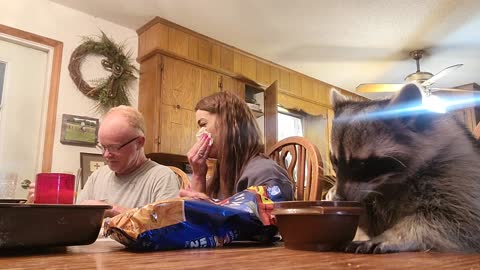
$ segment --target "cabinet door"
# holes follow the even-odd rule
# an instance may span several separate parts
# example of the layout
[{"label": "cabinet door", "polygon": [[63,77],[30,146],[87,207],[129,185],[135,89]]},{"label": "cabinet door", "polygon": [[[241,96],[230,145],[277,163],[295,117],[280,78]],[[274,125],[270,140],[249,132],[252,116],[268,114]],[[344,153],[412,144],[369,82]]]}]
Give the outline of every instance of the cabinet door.
[{"label": "cabinet door", "polygon": [[164,67],[162,75],[161,94],[162,105],[169,105],[193,111],[197,101],[199,100],[202,94],[202,69],[191,64],[178,60],[173,59],[168,57],[164,57]]},{"label": "cabinet door", "polygon": [[245,84],[241,81],[237,79],[224,75],[223,74],[220,78],[221,82],[221,90],[223,91],[227,91],[232,92],[236,94],[243,100],[245,99]]},{"label": "cabinet door", "polygon": [[195,112],[191,110],[180,108],[174,106],[161,104],[160,108],[159,143],[159,148],[158,152],[185,155],[194,143],[196,139],[195,135],[197,130],[195,120]]}]

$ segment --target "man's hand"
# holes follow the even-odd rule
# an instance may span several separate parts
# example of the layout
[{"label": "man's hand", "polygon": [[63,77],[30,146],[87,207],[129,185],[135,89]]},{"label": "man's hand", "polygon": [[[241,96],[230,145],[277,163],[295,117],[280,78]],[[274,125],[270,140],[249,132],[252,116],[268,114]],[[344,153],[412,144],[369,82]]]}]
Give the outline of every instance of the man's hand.
[{"label": "man's hand", "polygon": [[80,202],[79,205],[108,205],[112,206],[112,209],[110,209],[106,210],[104,214],[104,218],[107,217],[113,217],[117,215],[127,211],[131,209],[128,208],[125,208],[117,205],[109,204],[104,200],[87,200]]},{"label": "man's hand", "polygon": [[28,190],[27,201],[26,203],[34,203],[35,193],[35,183],[30,183]]}]

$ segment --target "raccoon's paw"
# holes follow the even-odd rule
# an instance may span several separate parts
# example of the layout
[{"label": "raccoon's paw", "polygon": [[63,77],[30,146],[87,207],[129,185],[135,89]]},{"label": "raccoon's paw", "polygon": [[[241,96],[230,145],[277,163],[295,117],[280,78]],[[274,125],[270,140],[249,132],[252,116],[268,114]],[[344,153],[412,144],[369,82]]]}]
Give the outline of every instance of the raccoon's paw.
[{"label": "raccoon's paw", "polygon": [[386,242],[375,242],[370,240],[368,241],[356,241],[352,242],[346,247],[345,252],[351,253],[370,254],[370,253],[377,254],[391,253],[403,251],[396,245],[389,244]]}]

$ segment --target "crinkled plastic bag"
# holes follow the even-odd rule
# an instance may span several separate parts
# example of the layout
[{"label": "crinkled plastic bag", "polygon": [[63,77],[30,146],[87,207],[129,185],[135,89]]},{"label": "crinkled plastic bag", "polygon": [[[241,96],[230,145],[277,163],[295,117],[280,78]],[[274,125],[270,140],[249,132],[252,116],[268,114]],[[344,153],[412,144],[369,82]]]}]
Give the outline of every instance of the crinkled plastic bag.
[{"label": "crinkled plastic bag", "polygon": [[178,198],[156,202],[140,208],[136,208],[112,218],[106,225],[105,231],[106,235],[134,250],[164,250],[194,248],[211,248],[226,245],[234,241],[250,241],[273,242],[278,240],[276,236],[278,232],[271,215],[275,201],[283,199],[280,190],[277,186],[266,187],[262,186],[256,186],[235,194],[231,197],[219,202],[184,198]]}]

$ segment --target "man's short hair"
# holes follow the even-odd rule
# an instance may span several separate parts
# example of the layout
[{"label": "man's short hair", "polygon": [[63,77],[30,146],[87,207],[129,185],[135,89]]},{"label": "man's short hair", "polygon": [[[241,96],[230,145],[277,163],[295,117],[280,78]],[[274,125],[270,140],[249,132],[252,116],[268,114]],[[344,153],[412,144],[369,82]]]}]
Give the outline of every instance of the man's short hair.
[{"label": "man's short hair", "polygon": [[106,117],[111,114],[113,113],[122,115],[126,118],[130,126],[138,131],[142,135],[144,135],[145,127],[145,123],[143,115],[136,109],[130,106],[123,105],[119,105],[121,106],[114,107],[109,110],[105,116]]}]

